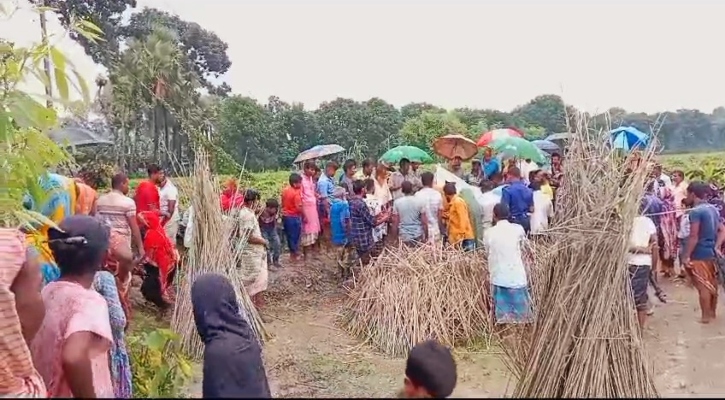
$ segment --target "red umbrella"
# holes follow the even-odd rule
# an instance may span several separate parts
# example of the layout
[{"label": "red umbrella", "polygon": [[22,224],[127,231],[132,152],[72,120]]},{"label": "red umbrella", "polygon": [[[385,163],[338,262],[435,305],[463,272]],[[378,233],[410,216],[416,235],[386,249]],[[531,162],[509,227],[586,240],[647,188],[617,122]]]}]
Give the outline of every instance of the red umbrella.
[{"label": "red umbrella", "polygon": [[485,133],[481,136],[477,142],[477,146],[482,147],[486,146],[493,141],[500,138],[505,137],[516,137],[523,138],[523,133],[518,130],[514,128],[504,128],[502,129],[497,129],[489,131]]}]

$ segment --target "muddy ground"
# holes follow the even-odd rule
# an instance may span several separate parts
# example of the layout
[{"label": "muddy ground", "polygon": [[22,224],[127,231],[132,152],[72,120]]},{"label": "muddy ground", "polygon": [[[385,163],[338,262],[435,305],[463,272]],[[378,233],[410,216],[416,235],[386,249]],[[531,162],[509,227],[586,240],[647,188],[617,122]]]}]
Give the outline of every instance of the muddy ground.
[{"label": "muddy ground", "polygon": [[[319,268],[289,266],[278,272],[272,273],[266,311],[267,328],[272,337],[265,345],[265,361],[274,397],[391,397],[402,387],[404,360],[385,357],[369,346],[351,337],[338,327],[337,321],[345,294],[328,262],[323,262]],[[698,313],[696,292],[683,284],[661,279],[661,284],[668,295],[668,304],[655,304],[655,313],[649,320],[644,334],[648,354],[654,367],[656,383],[661,395],[667,397],[708,397],[725,395],[725,363],[722,350],[725,343],[725,315],[710,325],[697,323]],[[495,347],[482,343],[473,348],[455,350],[460,375],[454,397],[499,397],[509,393],[514,384]],[[201,375],[198,370],[186,391],[190,397],[201,397]],[[138,318],[156,319],[147,314]],[[159,322],[137,322],[142,324]]]}]

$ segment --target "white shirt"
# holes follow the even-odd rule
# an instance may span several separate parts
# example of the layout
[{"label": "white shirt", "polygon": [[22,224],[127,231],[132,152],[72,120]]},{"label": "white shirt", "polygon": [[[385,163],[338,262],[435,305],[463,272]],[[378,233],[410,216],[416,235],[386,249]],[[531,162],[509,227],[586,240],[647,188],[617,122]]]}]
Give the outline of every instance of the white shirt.
[{"label": "white shirt", "polygon": [[523,160],[519,161],[519,167],[521,174],[522,179],[526,182],[529,183],[529,173],[538,169],[539,169],[539,167],[535,162],[531,161],[532,162],[527,162]]},{"label": "white shirt", "polygon": [[488,261],[492,284],[498,286],[508,288],[522,288],[528,285],[526,270],[523,262],[521,250],[521,244],[526,238],[526,234],[522,226],[517,224],[513,224],[505,220],[497,221],[496,225],[484,231],[484,241],[488,254]]},{"label": "white shirt", "polygon": [[168,206],[168,201],[176,201],[175,208],[171,214],[171,220],[178,219],[178,191],[171,181],[167,179],[163,187],[159,189],[160,197],[160,211],[163,213],[169,213]]},{"label": "white shirt", "polygon": [[[657,233],[656,227],[653,221],[648,216],[639,216],[634,218],[632,232],[630,238],[630,247],[646,247],[649,245],[651,236]],[[629,253],[628,258],[628,265],[647,266],[651,266],[652,256],[649,254],[643,254]]]},{"label": "white shirt", "polygon": [[493,191],[489,191],[482,194],[479,198],[479,203],[482,209],[483,224],[484,230],[493,226],[493,210],[496,204],[500,203],[501,197],[500,193]]},{"label": "white shirt", "polygon": [[[376,196],[368,194],[364,200],[374,218],[377,217],[382,211],[382,207],[379,202]],[[386,232],[383,230],[386,224],[381,224],[374,227],[372,231],[373,241],[376,243],[383,239]]]},{"label": "white shirt", "polygon": [[530,222],[531,226],[531,234],[541,234],[548,229],[548,224],[549,218],[553,216],[553,205],[551,199],[540,190],[538,190],[533,193],[534,210],[531,216]]},{"label": "white shirt", "polygon": [[440,228],[438,224],[438,217],[441,211],[443,200],[442,194],[438,190],[428,187],[424,187],[414,195],[414,196],[424,208],[428,223],[429,237],[432,241],[440,236]]}]

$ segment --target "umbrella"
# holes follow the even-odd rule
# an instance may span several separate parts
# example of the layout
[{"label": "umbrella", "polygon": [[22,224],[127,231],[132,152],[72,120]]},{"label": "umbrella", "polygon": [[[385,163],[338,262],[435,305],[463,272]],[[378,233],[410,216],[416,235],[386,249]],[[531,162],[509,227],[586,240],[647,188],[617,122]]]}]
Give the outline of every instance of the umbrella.
[{"label": "umbrella", "polygon": [[555,143],[549,140],[535,140],[531,142],[533,144],[538,148],[550,154],[556,153],[560,151],[560,147]]},{"label": "umbrella", "polygon": [[457,157],[459,157],[464,160],[468,160],[476,155],[478,151],[478,148],[475,142],[461,135],[455,134],[450,134],[436,139],[433,144],[433,149],[435,153],[447,159],[451,159]]},{"label": "umbrella", "polygon": [[408,159],[409,161],[420,162],[432,161],[432,158],[424,151],[414,146],[398,146],[387,151],[380,157],[380,161],[387,163],[399,163],[403,159]]},{"label": "umbrella", "polygon": [[311,148],[300,153],[295,159],[292,163],[297,163],[317,158],[328,156],[346,151],[344,148],[336,144],[329,144],[327,145],[317,145]]},{"label": "umbrella", "polygon": [[477,147],[483,147],[487,146],[492,142],[497,139],[505,137],[517,137],[522,138],[523,134],[519,131],[515,129],[509,128],[505,128],[503,129],[497,129],[484,133],[479,139],[477,143]]},{"label": "umbrella", "polygon": [[544,140],[550,141],[553,142],[565,142],[570,140],[572,136],[570,133],[565,132],[563,133],[557,133],[547,136]]},{"label": "umbrella", "polygon": [[522,138],[509,136],[497,139],[490,143],[490,147],[497,153],[508,154],[520,159],[530,159],[538,164],[542,164],[546,163],[546,155],[534,144]]},{"label": "umbrella", "polygon": [[634,127],[620,127],[609,132],[610,136],[610,143],[614,149],[622,149],[628,151],[640,146],[646,146],[649,139],[648,135]]},{"label": "umbrella", "polygon": [[73,147],[91,145],[113,145],[112,141],[104,138],[92,131],[81,127],[66,127],[53,130],[48,133],[49,138],[63,147]]}]

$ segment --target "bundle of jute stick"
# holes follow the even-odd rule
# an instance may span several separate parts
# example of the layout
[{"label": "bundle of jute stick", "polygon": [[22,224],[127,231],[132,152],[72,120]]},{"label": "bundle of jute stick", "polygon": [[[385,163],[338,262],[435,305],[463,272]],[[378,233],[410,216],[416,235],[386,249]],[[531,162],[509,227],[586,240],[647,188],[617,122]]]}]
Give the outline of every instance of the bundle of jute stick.
[{"label": "bundle of jute stick", "polygon": [[[633,220],[638,213],[647,173],[644,167],[627,172],[621,156],[607,146],[606,133],[597,133],[587,130],[585,121],[581,121],[582,126],[574,133],[565,162],[565,178],[556,202],[556,213],[545,249],[539,248],[531,278],[531,286],[535,308],[535,323],[528,332],[517,341],[503,341],[509,366],[519,380],[514,391],[514,397],[620,397],[658,397],[652,378],[652,371],[645,356],[629,284],[626,257]],[[652,155],[651,149],[644,149],[641,164],[646,166]],[[514,348],[517,342],[524,348]]]},{"label": "bundle of jute stick", "polygon": [[370,265],[362,268],[355,286],[351,291],[343,315],[343,325],[354,335],[368,341],[387,355],[400,357],[405,356],[414,345],[421,341],[433,338],[448,346],[477,340],[487,334],[490,326],[488,296],[483,283],[487,278],[488,272],[485,260],[480,256],[451,249],[445,250],[429,245],[413,249],[406,247],[388,249]]},{"label": "bundle of jute stick", "polygon": [[196,277],[206,273],[218,273],[226,276],[237,291],[238,302],[242,308],[242,316],[249,322],[261,342],[267,337],[262,321],[244,288],[244,283],[238,269],[240,258],[240,247],[236,244],[246,238],[232,238],[235,233],[233,217],[223,212],[220,206],[219,184],[211,174],[206,153],[202,151],[197,151],[193,176],[193,189],[190,194],[190,201],[193,208],[193,244],[188,255],[188,260],[180,272],[181,278],[172,320],[172,329],[180,335],[182,348],[193,359],[200,359],[203,353],[203,346],[198,336],[193,316],[193,306],[191,302],[191,287]]}]

